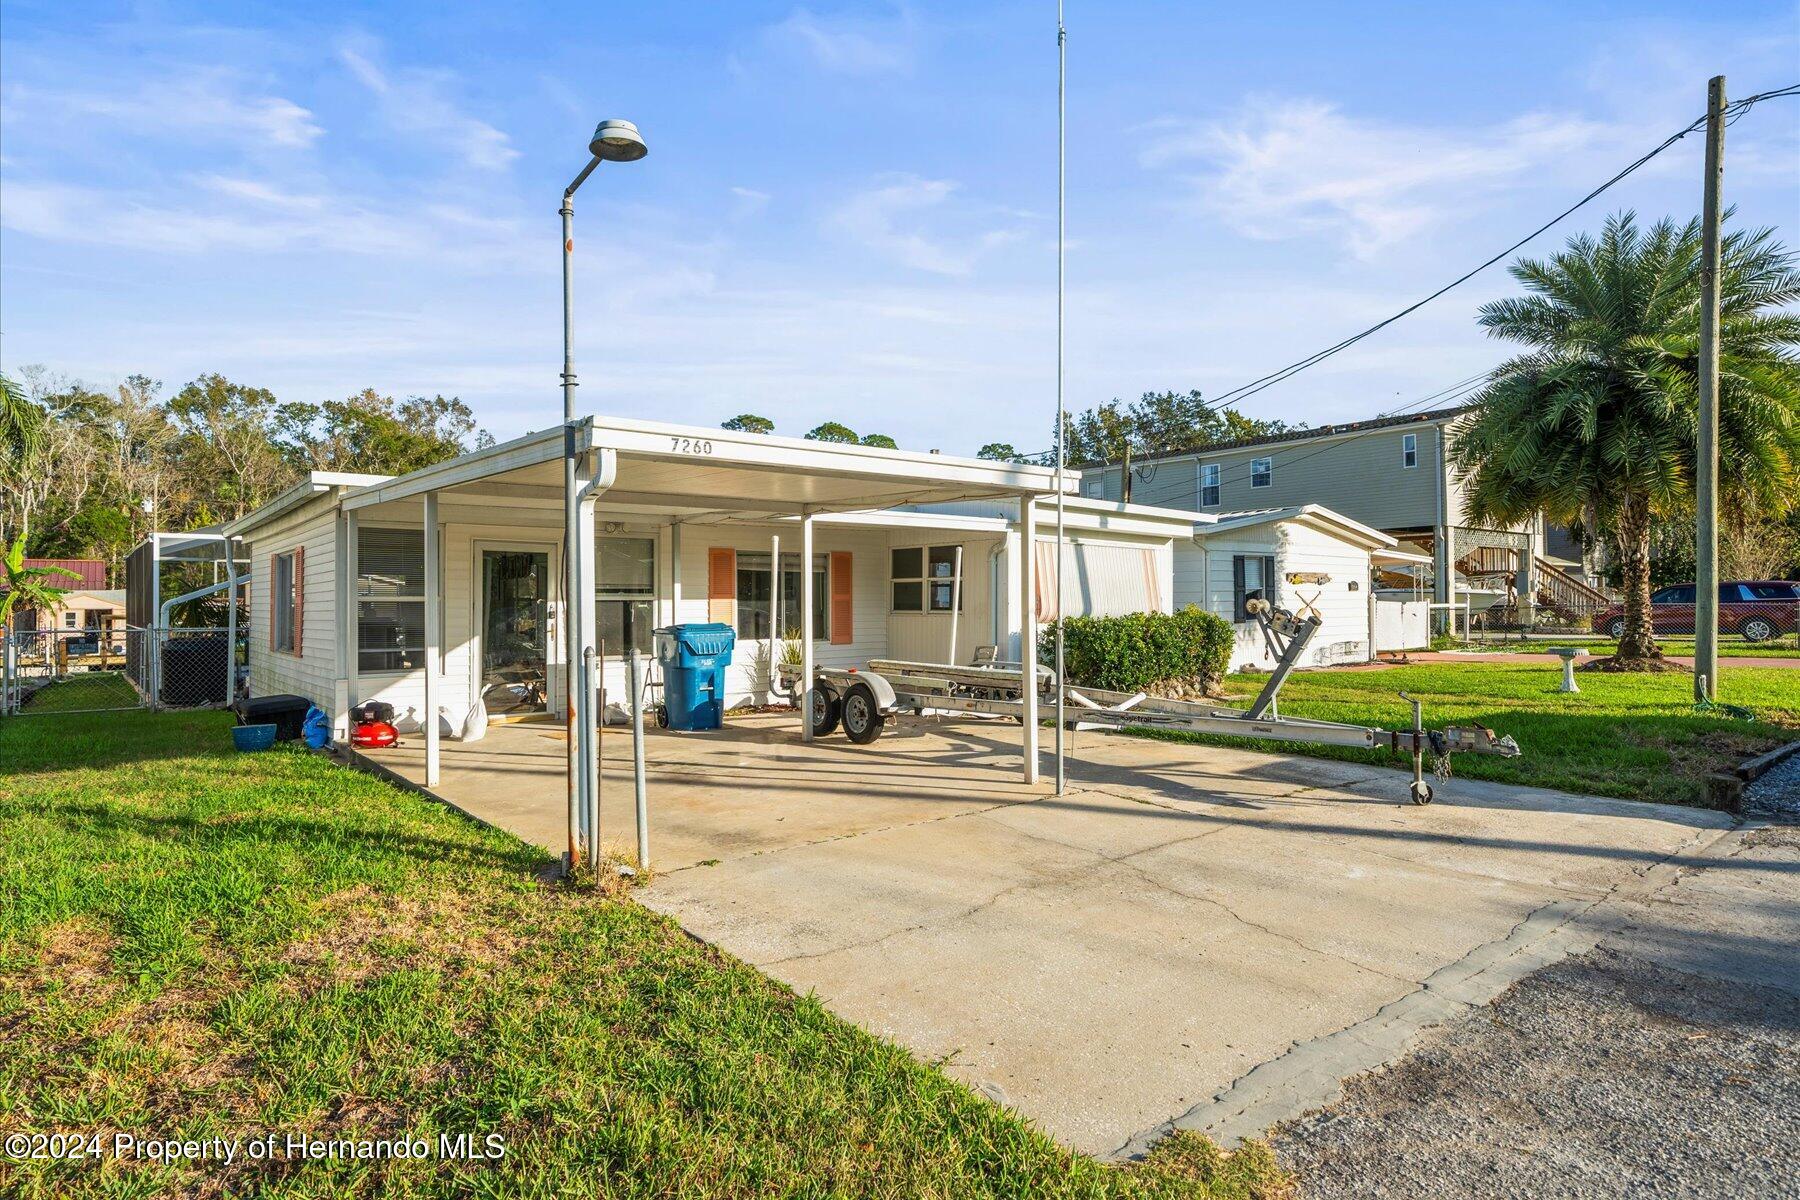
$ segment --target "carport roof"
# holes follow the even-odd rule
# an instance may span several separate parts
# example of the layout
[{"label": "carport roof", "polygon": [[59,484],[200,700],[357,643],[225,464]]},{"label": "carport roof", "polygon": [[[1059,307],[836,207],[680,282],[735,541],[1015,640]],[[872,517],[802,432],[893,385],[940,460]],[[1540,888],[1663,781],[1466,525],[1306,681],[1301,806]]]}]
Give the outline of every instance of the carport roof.
[{"label": "carport roof", "polygon": [[569,441],[575,453],[612,450],[618,463],[614,484],[601,498],[605,508],[642,510],[692,520],[762,519],[772,515],[854,511],[905,504],[1054,493],[1056,477],[1049,468],[609,417],[589,417],[353,490],[344,498],[346,508],[359,509],[437,491],[466,503],[561,504],[562,463]]}]

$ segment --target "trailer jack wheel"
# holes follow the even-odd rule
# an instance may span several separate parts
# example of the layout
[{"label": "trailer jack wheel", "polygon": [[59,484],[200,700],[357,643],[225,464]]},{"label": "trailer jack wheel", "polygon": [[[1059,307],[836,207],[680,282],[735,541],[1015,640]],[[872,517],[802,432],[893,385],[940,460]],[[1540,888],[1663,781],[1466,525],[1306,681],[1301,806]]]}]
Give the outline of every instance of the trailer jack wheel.
[{"label": "trailer jack wheel", "polygon": [[1422,781],[1414,781],[1410,786],[1412,802],[1416,805],[1427,805],[1432,802],[1434,794],[1430,784]]},{"label": "trailer jack wheel", "polygon": [[881,713],[872,690],[867,685],[859,683],[852,687],[845,696],[842,705],[842,722],[845,733],[853,743],[862,744],[872,743],[879,737],[886,719]]}]

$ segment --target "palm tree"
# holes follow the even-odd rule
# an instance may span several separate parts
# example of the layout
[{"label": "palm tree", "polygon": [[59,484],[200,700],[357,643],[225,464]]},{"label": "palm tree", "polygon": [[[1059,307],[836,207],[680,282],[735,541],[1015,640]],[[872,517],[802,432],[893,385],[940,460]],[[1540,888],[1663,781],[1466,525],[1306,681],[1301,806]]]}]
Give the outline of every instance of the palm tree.
[{"label": "palm tree", "polygon": [[[1467,490],[1467,518],[1480,525],[1513,524],[1541,512],[1551,521],[1582,526],[1613,542],[1625,592],[1624,630],[1616,657],[1622,666],[1657,658],[1649,605],[1649,553],[1652,519],[1691,515],[1697,454],[1700,224],[1663,220],[1643,231],[1628,212],[1608,218],[1598,240],[1581,234],[1548,261],[1521,259],[1510,272],[1529,294],[1484,305],[1478,318],[1492,336],[1531,347],[1496,370],[1461,433],[1452,457]],[[1794,505],[1800,474],[1800,314],[1780,310],[1800,299],[1800,270],[1769,229],[1730,232],[1721,242],[1719,440],[1721,491],[1739,504],[1779,516]]]}]

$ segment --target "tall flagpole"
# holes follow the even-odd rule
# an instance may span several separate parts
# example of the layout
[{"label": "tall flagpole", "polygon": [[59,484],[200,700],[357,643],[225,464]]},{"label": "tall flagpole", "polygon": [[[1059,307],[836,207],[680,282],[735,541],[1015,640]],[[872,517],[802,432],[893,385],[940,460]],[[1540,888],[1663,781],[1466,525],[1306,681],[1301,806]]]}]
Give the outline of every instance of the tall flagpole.
[{"label": "tall flagpole", "polygon": [[[1060,796],[1065,792],[1064,633],[1065,610],[1063,593],[1065,436],[1064,361],[1066,195],[1066,35],[1063,19],[1063,0],[1058,0],[1058,224],[1057,249],[1057,370],[1056,375],[1057,415],[1055,442],[1056,464],[1056,557],[1054,570],[1056,611],[1054,667],[1056,684],[1055,793]],[[1029,554],[1033,539],[1032,531],[1025,530],[1022,542]]]}]

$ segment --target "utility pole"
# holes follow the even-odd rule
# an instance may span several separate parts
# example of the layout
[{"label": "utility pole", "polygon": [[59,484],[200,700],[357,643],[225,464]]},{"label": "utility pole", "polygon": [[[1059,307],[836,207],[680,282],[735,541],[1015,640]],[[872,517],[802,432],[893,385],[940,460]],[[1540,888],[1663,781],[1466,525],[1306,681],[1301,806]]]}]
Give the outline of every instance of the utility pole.
[{"label": "utility pole", "polygon": [[1700,312],[1698,361],[1699,419],[1696,476],[1696,632],[1694,683],[1696,704],[1716,699],[1718,692],[1718,644],[1719,597],[1717,564],[1719,331],[1720,287],[1719,283],[1722,163],[1726,104],[1724,75],[1709,80],[1705,153]]},{"label": "utility pole", "polygon": [[1132,479],[1131,454],[1131,446],[1128,441],[1124,447],[1121,468],[1121,501],[1127,504],[1131,503]]}]

